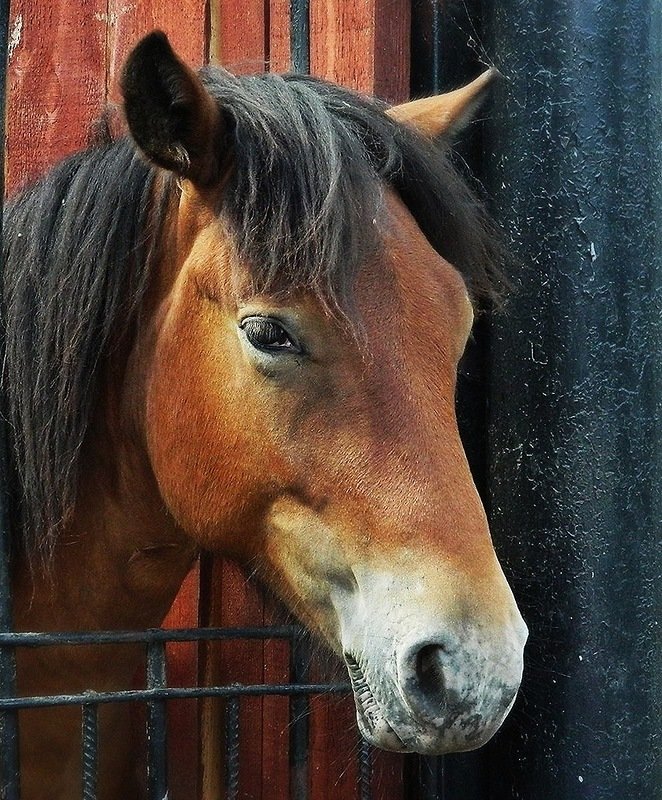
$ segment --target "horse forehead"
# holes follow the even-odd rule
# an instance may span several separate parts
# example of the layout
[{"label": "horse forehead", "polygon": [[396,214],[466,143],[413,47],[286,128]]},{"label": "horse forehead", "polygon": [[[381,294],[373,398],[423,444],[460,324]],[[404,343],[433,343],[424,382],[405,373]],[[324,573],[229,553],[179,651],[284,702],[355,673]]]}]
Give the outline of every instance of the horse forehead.
[{"label": "horse forehead", "polygon": [[[434,327],[435,335],[452,340],[459,338],[462,347],[473,322],[473,309],[464,280],[458,270],[447,261],[431,246],[406,206],[392,190],[385,189],[385,212],[380,221],[382,245],[377,257],[364,264],[358,272],[357,290],[364,300],[358,304],[371,316],[370,307],[375,307],[377,320],[388,309],[405,324],[410,324],[414,316],[420,325]],[[185,194],[180,205],[179,228],[183,226],[189,233],[182,240],[198,240],[198,256],[193,260],[196,273],[206,276],[208,285],[217,285],[218,295],[237,300],[251,295],[254,285],[252,270],[242,263],[232,242],[232,232],[211,208],[207,198],[199,198],[194,190]],[[306,289],[290,290],[283,295],[297,298],[298,303],[315,307],[319,305],[318,299],[308,298]]]},{"label": "horse forehead", "polygon": [[[431,246],[408,209],[395,193],[388,191],[386,195],[386,212],[384,216],[382,236],[383,246],[379,257],[362,273],[364,292],[382,300],[388,295],[397,313],[406,324],[416,320],[419,325],[431,325],[442,335],[453,339],[457,338],[463,346],[473,322],[473,308],[465,282],[460,272]],[[388,291],[389,282],[392,288]]]}]

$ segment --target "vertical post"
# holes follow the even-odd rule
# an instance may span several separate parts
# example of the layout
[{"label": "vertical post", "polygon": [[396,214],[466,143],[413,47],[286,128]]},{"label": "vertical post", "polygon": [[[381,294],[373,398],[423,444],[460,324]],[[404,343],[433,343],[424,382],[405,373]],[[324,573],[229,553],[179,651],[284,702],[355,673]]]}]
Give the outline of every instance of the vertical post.
[{"label": "vertical post", "polygon": [[[309,795],[309,713],[310,709],[309,698],[304,693],[291,696],[291,713],[292,721],[290,731],[290,800],[306,800]],[[291,638],[291,671],[293,684],[306,684],[309,679],[309,673],[310,653],[305,634],[301,633]]]},{"label": "vertical post", "polygon": [[[5,404],[0,396],[0,630],[9,631],[12,627],[11,586],[9,566],[10,546],[10,519],[6,424],[4,410]],[[0,711],[0,799],[5,800],[19,800],[18,731],[17,711]],[[9,0],[1,0],[0,5],[0,252],[2,252],[2,201],[4,197],[6,90],[6,74],[8,54],[8,36],[10,5]],[[0,647],[0,698],[14,695],[16,687],[16,669],[14,649],[10,646]],[[0,363],[2,363],[4,350],[4,324],[0,319]]]},{"label": "vertical post", "polygon": [[359,794],[360,800],[372,800],[372,781],[373,775],[372,752],[372,747],[366,740],[361,737],[359,743],[359,750],[358,754],[359,766]]},{"label": "vertical post", "polygon": [[[148,781],[148,800],[167,800],[168,794],[167,751],[167,724],[166,703],[164,699],[149,700],[147,725],[148,753],[147,775]],[[166,668],[165,645],[164,641],[151,641],[147,647],[147,689],[154,689],[166,688],[167,683]]]},{"label": "vertical post", "polygon": [[659,232],[662,226],[662,7],[657,0],[606,3],[595,0],[504,0],[490,5],[486,20],[498,66],[505,76],[491,129],[491,188],[519,263],[511,268],[518,288],[494,330],[492,346],[491,477],[493,532],[516,576],[514,589],[530,628],[523,691],[507,731],[491,748],[491,799],[659,797],[661,673],[659,657],[660,561],[659,535],[662,528],[662,251]]},{"label": "vertical post", "polygon": [[81,735],[82,747],[82,800],[97,800],[98,774],[98,706],[92,703],[82,705],[82,731]]},{"label": "vertical post", "polygon": [[304,74],[309,72],[310,66],[310,41],[309,0],[290,0],[290,42],[292,71]]},{"label": "vertical post", "polygon": [[240,697],[229,697],[226,704],[225,725],[225,740],[226,800],[237,800],[239,793],[240,763]]}]

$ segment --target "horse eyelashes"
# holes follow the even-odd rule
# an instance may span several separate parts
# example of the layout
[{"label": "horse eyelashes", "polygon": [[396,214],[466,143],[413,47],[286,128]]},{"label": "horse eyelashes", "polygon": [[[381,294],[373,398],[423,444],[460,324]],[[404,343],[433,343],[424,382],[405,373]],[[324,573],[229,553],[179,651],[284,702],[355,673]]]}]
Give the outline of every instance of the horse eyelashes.
[{"label": "horse eyelashes", "polygon": [[243,321],[241,326],[249,342],[256,348],[271,351],[300,351],[299,347],[280,323],[272,319],[261,317],[251,317]]}]

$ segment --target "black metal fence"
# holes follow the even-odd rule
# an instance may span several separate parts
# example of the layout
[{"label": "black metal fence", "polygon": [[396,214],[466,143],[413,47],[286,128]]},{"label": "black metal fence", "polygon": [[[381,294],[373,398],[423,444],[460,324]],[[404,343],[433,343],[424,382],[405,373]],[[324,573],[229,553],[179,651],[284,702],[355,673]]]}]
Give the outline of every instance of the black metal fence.
[{"label": "black metal fence", "polygon": [[[233,800],[239,796],[239,704],[243,697],[274,695],[291,697],[290,756],[297,778],[292,787],[292,797],[301,800],[307,797],[306,769],[308,746],[307,715],[308,697],[321,694],[350,694],[349,684],[309,683],[307,649],[301,629],[293,625],[258,628],[152,629],[143,631],[105,631],[42,633],[21,633],[6,631],[0,633],[0,650],[11,654],[16,647],[37,648],[55,646],[96,646],[127,644],[143,644],[146,652],[146,688],[107,692],[87,691],[76,694],[15,696],[7,685],[0,700],[0,718],[2,722],[3,800],[18,800],[16,737],[15,714],[20,709],[77,706],[81,709],[82,749],[82,776],[81,795],[84,800],[95,800],[97,795],[98,753],[97,721],[99,706],[110,703],[143,702],[147,708],[147,800],[161,800],[168,796],[167,701],[213,697],[226,699],[225,763],[226,767],[226,798]],[[176,687],[169,686],[166,671],[166,643],[239,640],[279,639],[289,641],[291,683],[282,684]],[[361,800],[371,800],[370,747],[362,741],[358,752]]]}]

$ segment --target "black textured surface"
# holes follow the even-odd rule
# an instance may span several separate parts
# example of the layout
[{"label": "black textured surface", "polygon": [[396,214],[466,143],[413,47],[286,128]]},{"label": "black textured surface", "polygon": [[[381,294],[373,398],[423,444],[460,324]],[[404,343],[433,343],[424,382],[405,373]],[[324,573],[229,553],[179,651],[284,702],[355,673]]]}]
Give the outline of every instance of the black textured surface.
[{"label": "black textured surface", "polygon": [[531,631],[522,696],[511,720],[489,751],[492,800],[658,800],[662,795],[660,752],[660,701],[662,690],[659,625],[661,532],[662,262],[660,232],[662,221],[662,6],[658,0],[554,0],[506,0],[490,6],[484,23],[491,36],[490,48],[506,78],[499,90],[491,129],[491,188],[521,264],[513,268],[519,290],[492,332],[491,481],[493,531]]},{"label": "black textured surface", "polygon": [[292,68],[292,72],[304,74],[309,73],[310,51],[310,37],[309,0],[290,0],[290,47]]}]

